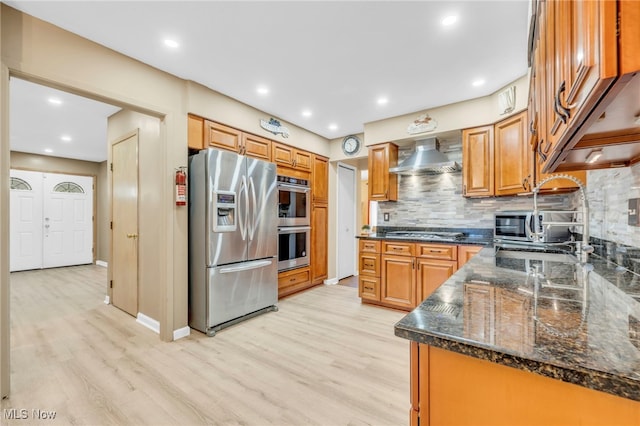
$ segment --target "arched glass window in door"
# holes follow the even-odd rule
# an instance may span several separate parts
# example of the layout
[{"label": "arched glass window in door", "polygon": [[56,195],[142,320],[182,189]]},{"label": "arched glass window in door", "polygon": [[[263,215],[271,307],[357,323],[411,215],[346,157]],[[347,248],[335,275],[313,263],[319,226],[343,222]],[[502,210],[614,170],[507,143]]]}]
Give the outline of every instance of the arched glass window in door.
[{"label": "arched glass window in door", "polygon": [[11,177],[10,189],[15,190],[19,190],[30,191],[33,189],[32,188],[29,184],[29,183],[22,179],[14,177]]},{"label": "arched glass window in door", "polygon": [[71,182],[61,182],[54,187],[53,192],[68,193],[83,193],[85,192],[82,187],[75,183]]}]

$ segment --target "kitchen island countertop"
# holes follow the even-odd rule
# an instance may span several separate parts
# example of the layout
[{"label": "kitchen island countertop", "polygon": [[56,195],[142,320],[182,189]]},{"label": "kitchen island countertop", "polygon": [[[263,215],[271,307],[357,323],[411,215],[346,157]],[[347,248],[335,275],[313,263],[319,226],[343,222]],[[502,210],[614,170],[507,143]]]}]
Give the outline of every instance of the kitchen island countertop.
[{"label": "kitchen island countertop", "polygon": [[415,309],[395,325],[395,335],[410,340],[616,395],[640,402],[640,275],[592,254],[589,264],[582,265],[569,255],[546,253],[542,256],[525,252],[498,252],[493,248],[484,248]]}]

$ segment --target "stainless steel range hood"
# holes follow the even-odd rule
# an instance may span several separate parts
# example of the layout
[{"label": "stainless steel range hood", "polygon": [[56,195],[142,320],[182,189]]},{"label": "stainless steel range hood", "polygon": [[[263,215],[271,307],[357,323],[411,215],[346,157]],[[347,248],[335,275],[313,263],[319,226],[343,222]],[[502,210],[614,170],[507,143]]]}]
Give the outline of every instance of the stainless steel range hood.
[{"label": "stainless steel range hood", "polygon": [[457,172],[461,170],[461,166],[457,162],[449,160],[444,154],[439,151],[440,145],[439,141],[435,137],[427,139],[416,141],[415,151],[406,159],[402,163],[395,167],[390,168],[389,171],[396,174],[403,175],[438,174],[452,172]]}]

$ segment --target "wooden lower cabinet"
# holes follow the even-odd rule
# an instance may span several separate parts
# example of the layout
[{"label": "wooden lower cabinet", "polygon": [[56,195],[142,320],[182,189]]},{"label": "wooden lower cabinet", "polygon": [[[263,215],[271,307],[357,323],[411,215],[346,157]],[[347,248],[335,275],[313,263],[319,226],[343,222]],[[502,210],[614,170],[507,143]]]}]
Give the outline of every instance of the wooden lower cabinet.
[{"label": "wooden lower cabinet", "polygon": [[385,255],[383,254],[381,258],[381,302],[397,308],[410,310],[416,307],[415,258],[408,256]]},{"label": "wooden lower cabinet", "polygon": [[580,424],[601,425],[640,425],[640,402],[612,395],[518,369],[411,341],[410,358],[411,377],[409,421],[412,426],[448,425],[576,425]]},{"label": "wooden lower cabinet", "polygon": [[412,310],[418,305],[450,277],[474,254],[483,248],[478,246],[461,246],[433,243],[414,243],[403,241],[388,241],[359,239],[359,294],[363,302],[372,303],[405,310]]},{"label": "wooden lower cabinet", "polygon": [[436,289],[448,279],[457,269],[457,261],[452,261],[429,259],[417,258],[417,280],[416,284],[417,290],[417,303],[419,304],[431,294]]},{"label": "wooden lower cabinet", "polygon": [[281,297],[291,294],[311,286],[310,271],[310,267],[305,267],[281,272],[278,275],[278,296]]},{"label": "wooden lower cabinet", "polygon": [[458,248],[458,255],[457,259],[458,265],[458,269],[462,267],[466,263],[476,254],[484,247],[479,246],[459,245]]}]

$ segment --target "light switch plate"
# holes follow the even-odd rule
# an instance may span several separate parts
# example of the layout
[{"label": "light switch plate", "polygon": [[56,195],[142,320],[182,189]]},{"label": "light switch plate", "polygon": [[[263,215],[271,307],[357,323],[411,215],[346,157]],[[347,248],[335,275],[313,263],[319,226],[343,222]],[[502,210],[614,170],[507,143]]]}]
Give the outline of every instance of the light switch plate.
[{"label": "light switch plate", "polygon": [[388,212],[383,214],[383,220],[386,222],[388,222],[390,218],[390,214]]},{"label": "light switch plate", "polygon": [[640,198],[636,198],[634,199],[629,199],[628,204],[628,226],[640,226]]}]

